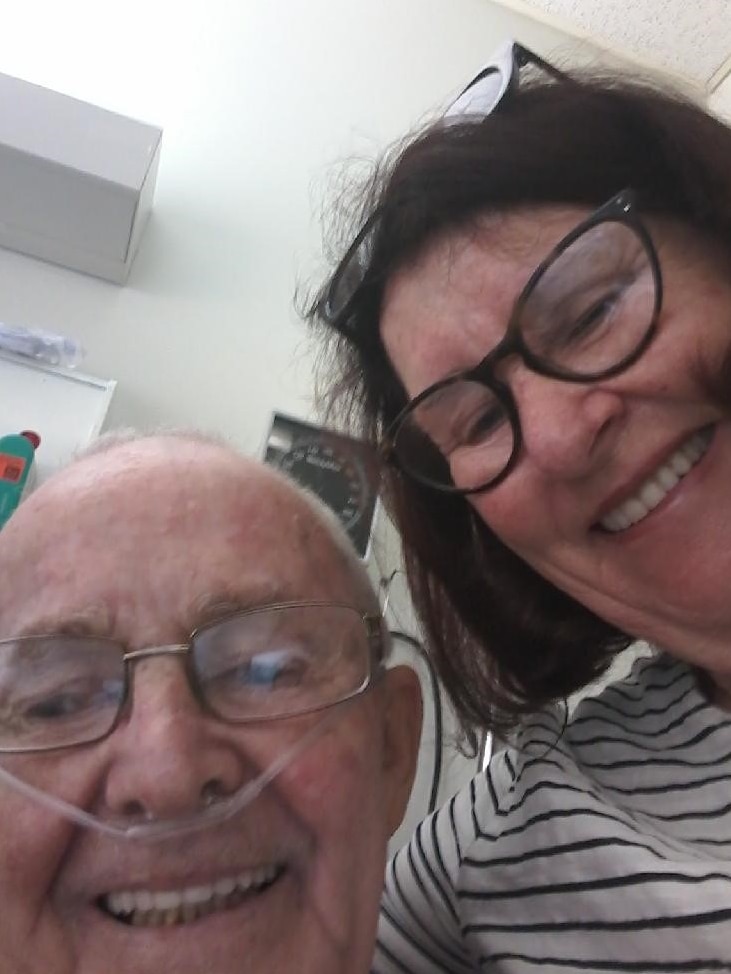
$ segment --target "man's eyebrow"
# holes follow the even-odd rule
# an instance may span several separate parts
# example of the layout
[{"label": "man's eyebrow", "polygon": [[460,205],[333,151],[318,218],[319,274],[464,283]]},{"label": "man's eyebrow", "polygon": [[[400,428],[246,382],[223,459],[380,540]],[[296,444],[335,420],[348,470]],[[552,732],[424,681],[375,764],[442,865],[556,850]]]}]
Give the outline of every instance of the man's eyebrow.
[{"label": "man's eyebrow", "polygon": [[102,638],[111,638],[113,631],[113,620],[109,612],[104,608],[97,606],[93,606],[86,609],[66,614],[50,614],[38,617],[13,632],[12,638],[40,635],[54,635],[87,636]]},{"label": "man's eyebrow", "polygon": [[[232,588],[223,589],[207,594],[195,601],[185,620],[186,636],[201,627],[239,611],[243,611],[260,606],[293,600],[297,597],[290,590],[279,584],[268,583],[259,587],[239,590]],[[85,609],[68,613],[49,614],[37,617],[28,623],[8,634],[9,638],[38,635],[58,635],[87,636],[101,638],[113,638],[115,631],[115,621],[108,609],[101,606],[90,606]]]},{"label": "man's eyebrow", "polygon": [[279,585],[270,584],[265,587],[239,591],[231,589],[208,594],[196,601],[192,608],[189,619],[190,632],[234,613],[272,604],[294,600],[292,592]]}]

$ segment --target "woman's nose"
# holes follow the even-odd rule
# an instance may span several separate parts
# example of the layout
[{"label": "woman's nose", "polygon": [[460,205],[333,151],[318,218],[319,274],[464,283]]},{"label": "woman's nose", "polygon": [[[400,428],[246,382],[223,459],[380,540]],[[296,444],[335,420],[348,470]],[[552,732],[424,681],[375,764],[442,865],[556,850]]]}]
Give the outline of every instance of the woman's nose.
[{"label": "woman's nose", "polygon": [[621,430],[625,406],[623,396],[606,383],[575,383],[542,376],[522,367],[514,372],[510,383],[516,402],[520,420],[524,454],[545,474],[570,479],[585,477],[606,462],[614,450]]},{"label": "woman's nose", "polygon": [[115,731],[110,742],[112,750],[104,787],[104,801],[107,812],[117,816],[144,816],[156,819],[175,818],[194,814],[213,799],[231,795],[259,772],[242,747],[238,747],[229,727],[204,712],[192,692],[181,657],[154,657],[135,664],[131,706],[125,720]]}]

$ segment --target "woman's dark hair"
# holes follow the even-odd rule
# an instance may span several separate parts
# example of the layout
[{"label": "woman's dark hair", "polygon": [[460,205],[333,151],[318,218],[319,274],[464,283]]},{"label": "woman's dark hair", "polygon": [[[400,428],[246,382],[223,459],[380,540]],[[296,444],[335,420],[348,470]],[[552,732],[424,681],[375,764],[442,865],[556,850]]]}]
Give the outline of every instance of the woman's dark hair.
[{"label": "woman's dark hair", "polygon": [[[479,121],[432,125],[383,161],[363,193],[359,222],[369,224],[363,278],[344,314],[332,321],[323,312],[328,285],[308,315],[321,329],[326,347],[319,374],[321,384],[327,372],[329,414],[346,419],[351,430],[375,442],[406,402],[406,395],[385,353],[378,331],[383,289],[395,271],[409,263],[440,235],[472,229],[484,213],[540,204],[599,206],[624,187],[637,191],[641,213],[671,216],[731,246],[731,130],[700,108],[677,95],[621,78],[573,78],[560,83],[535,81],[522,85],[492,114]],[[484,726],[504,733],[546,702],[566,697],[601,675],[615,654],[632,641],[537,574],[494,536],[463,497],[440,494],[387,469],[384,473],[386,501],[401,536],[412,597],[441,678],[465,727]]]}]

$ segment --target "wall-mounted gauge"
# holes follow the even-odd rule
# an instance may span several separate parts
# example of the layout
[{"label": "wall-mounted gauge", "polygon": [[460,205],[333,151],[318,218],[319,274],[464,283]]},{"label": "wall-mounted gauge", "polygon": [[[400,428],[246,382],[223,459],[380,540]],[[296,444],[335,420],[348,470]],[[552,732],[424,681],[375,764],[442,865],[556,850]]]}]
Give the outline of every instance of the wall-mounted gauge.
[{"label": "wall-mounted gauge", "polygon": [[336,513],[362,558],[367,558],[375,512],[378,490],[378,464],[372,448],[364,442],[327,429],[275,413],[267,442],[265,461],[278,467],[314,493]]}]

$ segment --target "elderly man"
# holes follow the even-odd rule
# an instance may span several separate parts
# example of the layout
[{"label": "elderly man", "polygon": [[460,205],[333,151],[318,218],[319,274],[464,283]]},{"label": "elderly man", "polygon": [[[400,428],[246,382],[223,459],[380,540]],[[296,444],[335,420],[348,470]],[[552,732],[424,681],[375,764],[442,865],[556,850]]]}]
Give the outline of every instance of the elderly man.
[{"label": "elderly man", "polygon": [[333,519],[277,473],[212,442],[168,434],[120,442],[77,461],[28,498],[0,534],[0,971],[4,974],[247,974],[355,974],[369,970],[388,837],[400,821],[410,789],[420,724],[419,690],[411,670],[384,667],[387,648],[376,602],[363,571]]}]

